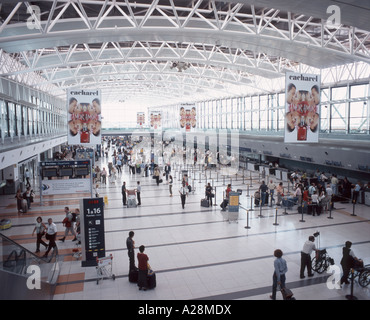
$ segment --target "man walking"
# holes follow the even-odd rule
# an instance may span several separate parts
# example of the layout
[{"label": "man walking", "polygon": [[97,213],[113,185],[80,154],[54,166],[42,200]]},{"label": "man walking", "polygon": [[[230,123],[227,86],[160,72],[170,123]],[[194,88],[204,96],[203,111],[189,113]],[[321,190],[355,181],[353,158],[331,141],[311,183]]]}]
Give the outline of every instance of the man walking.
[{"label": "man walking", "polygon": [[181,199],[182,206],[183,210],[185,207],[186,195],[187,197],[188,190],[184,181],[183,180],[182,186],[179,191]]},{"label": "man walking", "polygon": [[170,164],[167,164],[164,169],[166,178],[166,181],[168,181],[168,178],[171,171],[171,167]]},{"label": "man walking", "polygon": [[49,240],[48,248],[43,257],[45,257],[46,258],[51,249],[56,247],[55,239],[56,239],[57,232],[57,228],[52,219],[50,218],[49,217],[47,227],[46,236],[45,234],[47,240]]},{"label": "man walking", "polygon": [[275,202],[274,196],[274,192],[276,188],[276,186],[273,182],[273,180],[270,180],[269,184],[268,185],[270,199],[270,203],[272,207],[272,202]]},{"label": "man walking", "polygon": [[73,217],[72,213],[69,211],[69,207],[65,207],[64,212],[65,210],[66,216],[62,222],[64,227],[65,227],[65,232],[64,237],[59,240],[63,242],[64,242],[70,231],[74,238],[72,241],[76,241],[77,240],[75,230],[74,232],[73,224],[73,220],[72,222]]}]

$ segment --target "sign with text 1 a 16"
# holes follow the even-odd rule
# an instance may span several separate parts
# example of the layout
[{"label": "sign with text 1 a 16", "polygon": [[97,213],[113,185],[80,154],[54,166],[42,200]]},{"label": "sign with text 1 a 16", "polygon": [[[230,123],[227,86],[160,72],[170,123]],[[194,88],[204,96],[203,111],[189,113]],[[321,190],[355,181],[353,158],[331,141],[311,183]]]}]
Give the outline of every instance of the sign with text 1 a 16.
[{"label": "sign with text 1 a 16", "polygon": [[81,211],[83,215],[80,220],[81,224],[81,236],[82,258],[82,266],[97,266],[97,258],[105,257],[105,245],[104,222],[104,203],[103,198],[88,198],[86,199],[82,199],[80,204],[82,209]]}]

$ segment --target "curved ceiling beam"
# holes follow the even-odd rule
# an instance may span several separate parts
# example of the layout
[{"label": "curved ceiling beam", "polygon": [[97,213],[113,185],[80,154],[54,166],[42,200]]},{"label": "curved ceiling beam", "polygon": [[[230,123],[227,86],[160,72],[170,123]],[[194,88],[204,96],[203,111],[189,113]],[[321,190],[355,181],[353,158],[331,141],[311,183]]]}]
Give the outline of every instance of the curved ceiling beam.
[{"label": "curved ceiling beam", "polygon": [[[363,1],[343,0],[339,1],[335,0],[311,0],[308,2],[304,0],[287,1],[285,0],[274,0],[273,3],[274,8],[285,12],[289,11],[319,18],[325,21],[333,14],[333,11],[327,9],[334,5],[340,9],[340,13],[341,23],[345,25],[352,26],[365,30],[370,31],[369,17],[370,11],[370,1]],[[269,7],[271,4],[271,0],[238,0],[239,3]],[[223,0],[221,2],[234,3],[234,0]]]},{"label": "curved ceiling beam", "polygon": [[[206,43],[231,48],[238,48],[268,55],[274,57],[282,57],[320,68],[357,61],[370,61],[369,33],[342,25],[336,30],[331,30],[319,19],[301,15],[297,16],[289,12],[283,14],[274,9],[256,9],[254,5],[236,4],[229,10],[210,8],[202,9],[198,7],[202,0],[198,0],[193,7],[172,7],[158,4],[158,0],[151,3],[105,2],[108,6],[103,9],[105,3],[95,1],[96,10],[101,13],[98,17],[77,8],[68,1],[63,4],[64,8],[59,12],[49,12],[49,20],[37,22],[38,29],[30,30],[28,23],[19,23],[2,25],[0,31],[0,46],[9,53],[51,47],[67,46],[80,43],[90,43],[133,41],[164,41]],[[129,11],[133,5],[143,8],[140,14]],[[63,18],[64,14],[68,17],[68,9],[80,18]],[[81,0],[79,3],[91,6],[93,2]],[[182,12],[186,16],[179,17],[177,12]],[[116,16],[107,15],[115,10]]]},{"label": "curved ceiling beam", "polygon": [[[67,0],[44,0],[32,2],[42,9],[42,15],[35,18],[34,29],[27,23],[29,16],[25,9],[29,8],[31,2],[4,3],[2,9],[11,12],[0,25],[0,52],[8,53],[24,66],[19,69],[19,64],[7,64],[5,72],[0,69],[1,74],[14,78],[22,78],[34,73],[45,78],[44,87],[50,87],[54,82],[59,92],[73,82],[73,76],[78,76],[78,84],[102,85],[98,79],[89,74],[84,77],[80,72],[93,68],[102,68],[105,61],[116,65],[115,78],[124,73],[119,65],[128,63],[137,69],[137,75],[147,75],[141,67],[144,63],[183,60],[197,67],[206,66],[211,69],[216,78],[227,75],[223,81],[236,90],[242,90],[244,86],[232,86],[233,79],[248,80],[252,77],[252,86],[258,87],[264,82],[271,84],[282,77],[286,70],[303,70],[311,68],[326,68],[360,61],[370,63],[370,37],[368,32],[341,25],[335,29],[328,28],[323,21],[312,16],[265,8],[253,0],[226,5],[216,1],[193,0],[177,2],[173,1],[117,0],[96,1],[88,0],[71,1]],[[190,82],[200,71],[194,67],[190,75],[185,75]],[[211,84],[213,76],[201,73],[205,84]],[[165,75],[168,70],[157,69],[157,73]],[[202,89],[213,90],[212,86],[205,85]],[[303,11],[308,6],[300,2]],[[186,85],[179,79],[177,85]],[[177,90],[174,85],[170,90]]]},{"label": "curved ceiling beam", "polygon": [[[43,49],[35,51],[22,52],[15,57],[26,67],[22,69],[16,68],[12,71],[2,73],[6,76],[58,68],[58,71],[68,68],[73,68],[83,64],[89,64],[114,63],[119,66],[132,61],[140,63],[146,61],[155,62],[162,65],[168,62],[182,62],[204,65],[218,69],[227,69],[231,72],[243,73],[247,76],[254,74],[268,78],[281,77],[288,71],[296,71],[298,64],[292,61],[278,57],[271,59],[266,54],[255,54],[249,51],[238,49],[223,50],[219,46],[215,46],[206,44],[198,46],[192,43],[183,44],[184,48],[172,48],[168,42],[144,43],[140,41],[135,41],[131,47],[121,47],[119,43],[106,43],[100,44],[100,49],[93,49],[87,44],[83,44],[84,48],[73,46],[58,48]],[[302,70],[302,64],[298,67]]]},{"label": "curved ceiling beam", "polygon": [[103,89],[108,94],[113,90],[117,90],[116,100],[121,99],[127,99],[131,96],[133,92],[149,93],[153,90],[167,97],[178,96],[180,92],[184,95],[194,98],[198,94],[204,95],[205,93],[211,96],[228,96],[232,92],[237,93],[238,87],[229,86],[227,87],[217,81],[211,81],[207,79],[199,78],[195,78],[191,79],[187,77],[180,78],[169,75],[161,80],[153,79],[149,74],[143,79],[138,79],[134,76],[131,80],[110,78],[105,76],[99,77],[78,78],[68,81],[62,81],[58,84],[60,89],[68,89],[76,87],[81,88],[87,88],[91,87]]}]

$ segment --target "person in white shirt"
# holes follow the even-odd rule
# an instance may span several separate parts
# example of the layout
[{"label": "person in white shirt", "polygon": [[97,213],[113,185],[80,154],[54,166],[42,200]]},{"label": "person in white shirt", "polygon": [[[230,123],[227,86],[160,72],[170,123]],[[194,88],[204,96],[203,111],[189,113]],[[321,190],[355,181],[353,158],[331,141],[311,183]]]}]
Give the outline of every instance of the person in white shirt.
[{"label": "person in white shirt", "polygon": [[298,205],[301,205],[302,203],[302,191],[300,183],[296,188],[296,189],[294,193],[294,197],[298,198],[297,199]]},{"label": "person in white shirt", "polygon": [[181,199],[182,207],[184,210],[185,206],[186,197],[188,193],[188,188],[187,188],[185,183],[183,180],[182,186],[179,191]]},{"label": "person in white shirt", "polygon": [[31,187],[30,180],[30,174],[28,169],[26,169],[25,174],[26,182],[26,186]]},{"label": "person in white shirt", "polygon": [[318,251],[316,248],[315,244],[315,240],[314,236],[310,236],[306,242],[304,244],[301,253],[301,263],[300,274],[300,278],[303,279],[305,278],[304,273],[304,272],[307,266],[307,272],[309,277],[315,276],[313,275],[312,269],[311,258],[311,254],[313,250]]},{"label": "person in white shirt", "polygon": [[333,192],[334,195],[337,195],[338,191],[338,180],[335,174],[334,173],[331,179],[331,185]]},{"label": "person in white shirt", "polygon": [[328,202],[332,209],[334,208],[333,205],[333,199],[334,191],[331,184],[327,184],[326,193],[328,198]]},{"label": "person in white shirt", "polygon": [[56,245],[55,241],[57,233],[57,228],[52,219],[50,218],[49,217],[48,222],[46,234],[46,239],[49,240],[48,248],[44,255],[44,257],[47,257],[51,249],[56,247]]},{"label": "person in white shirt", "polygon": [[268,185],[268,187],[270,195],[270,202],[272,206],[272,202],[274,201],[275,203],[274,194],[274,190],[276,189],[276,185],[273,183],[273,179],[272,181],[271,179]]},{"label": "person in white shirt", "polygon": [[312,205],[312,215],[315,216],[315,214],[320,215],[319,208],[319,199],[318,195],[316,191],[313,191],[315,192],[311,195]]},{"label": "person in white shirt", "polygon": [[312,183],[310,187],[308,189],[310,197],[316,190],[315,183]]}]

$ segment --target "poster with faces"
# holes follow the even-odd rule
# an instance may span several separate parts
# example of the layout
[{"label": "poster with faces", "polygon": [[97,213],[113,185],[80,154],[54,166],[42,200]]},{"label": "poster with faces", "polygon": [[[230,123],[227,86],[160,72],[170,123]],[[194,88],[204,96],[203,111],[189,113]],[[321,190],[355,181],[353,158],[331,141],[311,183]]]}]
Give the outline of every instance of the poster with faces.
[{"label": "poster with faces", "polygon": [[285,113],[285,129],[284,142],[289,143],[318,143],[320,115],[319,116],[320,94],[320,76],[312,74],[290,73],[286,73],[286,90]]},{"label": "poster with faces", "polygon": [[101,144],[101,95],[100,90],[92,89],[71,89],[67,91],[68,114],[67,112],[68,130],[68,144],[73,145],[92,145]]},{"label": "poster with faces", "polygon": [[152,129],[157,130],[162,129],[162,121],[161,112],[159,111],[151,111],[150,114],[150,129]]},{"label": "poster with faces", "polygon": [[137,112],[137,126],[141,128],[142,128],[145,123],[145,113],[143,112]]},{"label": "poster with faces", "polygon": [[189,132],[196,127],[196,108],[194,104],[183,104],[181,105],[180,106],[179,113],[180,129],[186,132]]}]

